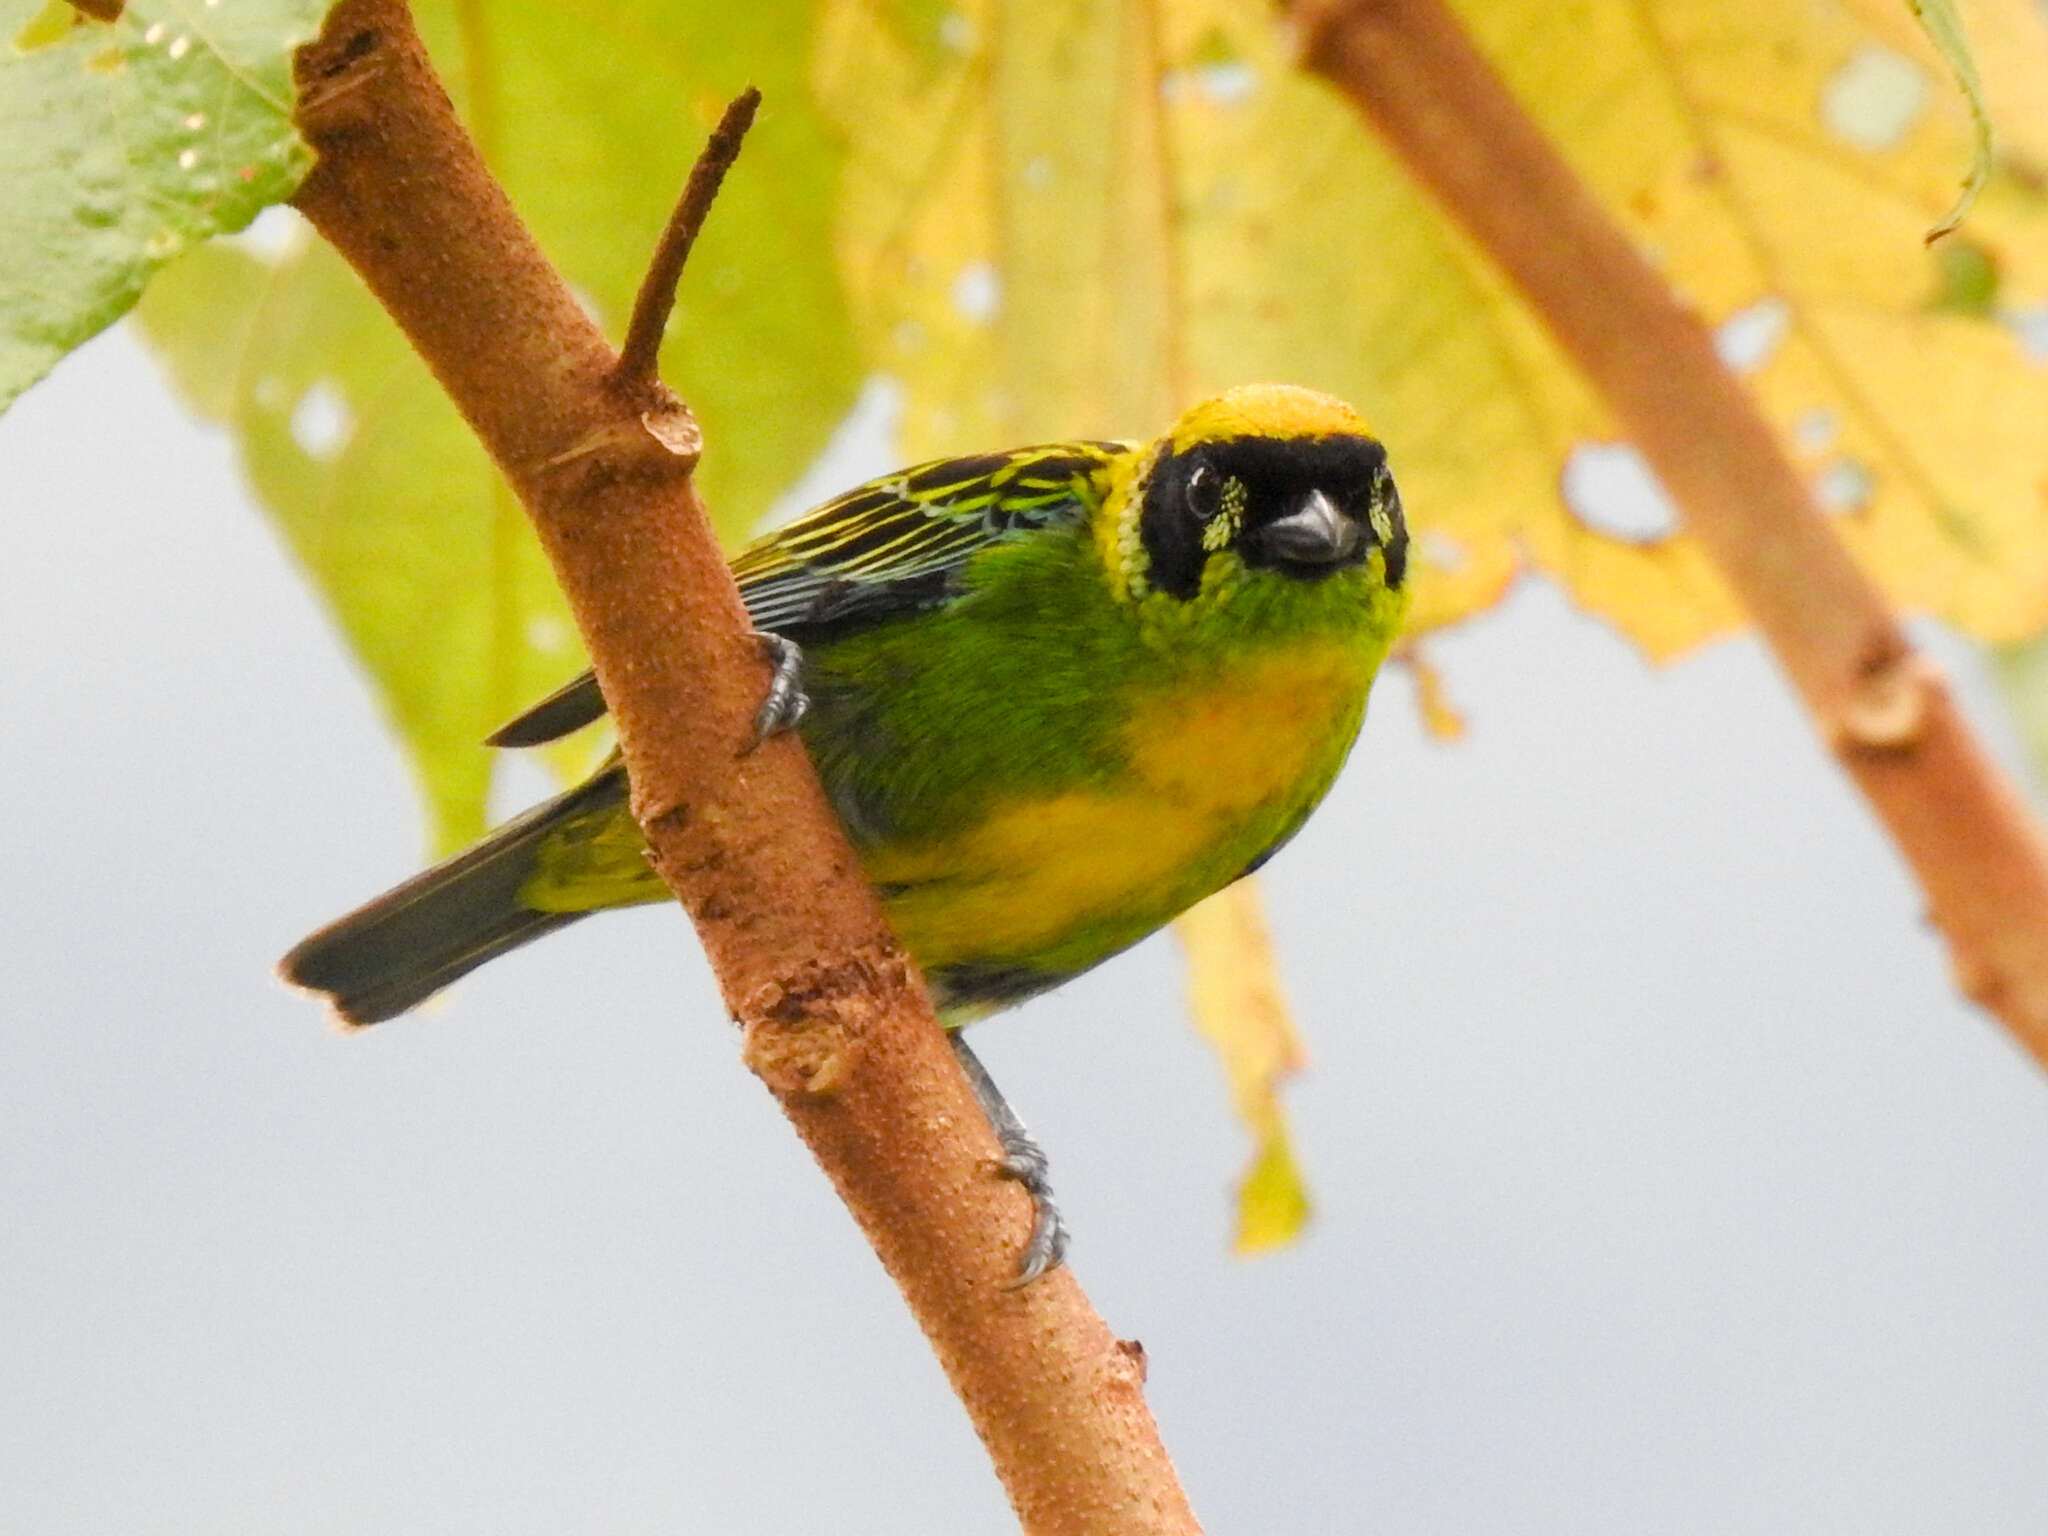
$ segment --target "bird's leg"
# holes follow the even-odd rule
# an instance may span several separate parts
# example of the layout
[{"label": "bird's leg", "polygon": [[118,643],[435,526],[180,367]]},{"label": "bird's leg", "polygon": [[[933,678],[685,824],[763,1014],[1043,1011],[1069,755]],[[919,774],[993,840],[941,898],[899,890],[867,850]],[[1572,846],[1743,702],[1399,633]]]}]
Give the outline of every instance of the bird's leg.
[{"label": "bird's leg", "polygon": [[1049,1159],[1004,1098],[987,1071],[957,1029],[948,1033],[949,1043],[1005,1155],[995,1168],[1001,1176],[1018,1182],[1031,1198],[1034,1214],[1033,1228],[1021,1255],[1017,1274],[1009,1289],[1024,1287],[1061,1264],[1068,1242],[1068,1232],[1049,1185]]},{"label": "bird's leg", "polygon": [[754,718],[753,735],[745,750],[751,752],[772,737],[794,728],[804,716],[810,704],[802,686],[804,658],[801,648],[794,642],[773,633],[756,632],[755,637],[773,670],[769,685]]}]

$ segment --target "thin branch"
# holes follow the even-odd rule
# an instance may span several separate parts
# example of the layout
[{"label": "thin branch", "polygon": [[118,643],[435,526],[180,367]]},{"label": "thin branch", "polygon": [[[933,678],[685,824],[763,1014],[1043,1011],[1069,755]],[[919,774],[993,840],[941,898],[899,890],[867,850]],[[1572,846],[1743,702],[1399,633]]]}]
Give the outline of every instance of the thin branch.
[{"label": "thin branch", "polygon": [[1841,545],[1746,391],[1721,362],[1705,324],[1679,301],[1567,165],[1440,0],[1338,0],[1326,5],[1295,4],[1306,64],[1348,96],[1419,181],[1507,275],[1614,412],[1684,513],[1687,525],[1744,603],[1814,717],[1819,736],[1857,783],[1919,880],[1963,991],[1999,1017],[2037,1060],[2048,1066],[2048,838],[1962,719],[1937,668],[1912,648],[1886,601]]},{"label": "thin branch", "polygon": [[1197,1530],[1142,1398],[1140,1365],[1089,1308],[1071,1274],[1061,1271],[1018,1293],[1004,1289],[1031,1217],[1024,1195],[991,1173],[997,1147],[795,737],[743,752],[768,675],[693,482],[695,423],[651,378],[629,376],[535,244],[458,125],[401,0],[342,0],[297,62],[300,128],[320,157],[294,202],[355,269],[423,355],[526,506],[567,595],[614,716],[650,858],[695,922],[728,1008],[744,1029],[746,1057],[817,1157],[899,1286],[981,1436],[1027,1531],[1057,1536]]},{"label": "thin branch", "polygon": [[760,92],[751,85],[728,105],[696,162],[652,258],[637,295],[614,376],[622,382],[652,380],[657,376],[658,356],[685,263],[724,178],[737,157],[760,102]]}]

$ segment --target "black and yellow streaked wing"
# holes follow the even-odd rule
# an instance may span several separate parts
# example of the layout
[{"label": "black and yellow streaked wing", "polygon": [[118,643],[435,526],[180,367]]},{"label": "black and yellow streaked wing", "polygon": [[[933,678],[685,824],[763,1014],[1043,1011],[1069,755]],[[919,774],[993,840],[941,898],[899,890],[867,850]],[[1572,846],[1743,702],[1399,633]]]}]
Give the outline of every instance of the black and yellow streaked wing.
[{"label": "black and yellow streaked wing", "polygon": [[[942,603],[955,594],[969,559],[993,544],[1083,523],[1100,497],[1105,468],[1133,445],[1089,440],[928,462],[855,487],[756,541],[731,566],[753,625],[803,645]],[[584,673],[491,735],[490,745],[523,748],[555,739],[597,719],[605,709],[593,675]]]}]

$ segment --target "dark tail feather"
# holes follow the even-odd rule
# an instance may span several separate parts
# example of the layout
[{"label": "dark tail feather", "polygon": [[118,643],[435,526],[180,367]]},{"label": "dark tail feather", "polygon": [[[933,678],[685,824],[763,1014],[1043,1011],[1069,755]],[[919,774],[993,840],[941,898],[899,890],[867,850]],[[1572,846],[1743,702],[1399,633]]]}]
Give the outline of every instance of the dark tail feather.
[{"label": "dark tail feather", "polygon": [[534,870],[539,846],[562,821],[610,800],[622,801],[626,792],[623,768],[611,767],[579,786],[516,817],[472,847],[427,870],[302,940],[280,961],[279,976],[295,986],[327,994],[337,1015],[351,1025],[369,1025],[401,1014],[486,961],[586,915],[580,912],[541,912],[523,906],[518,894]]}]

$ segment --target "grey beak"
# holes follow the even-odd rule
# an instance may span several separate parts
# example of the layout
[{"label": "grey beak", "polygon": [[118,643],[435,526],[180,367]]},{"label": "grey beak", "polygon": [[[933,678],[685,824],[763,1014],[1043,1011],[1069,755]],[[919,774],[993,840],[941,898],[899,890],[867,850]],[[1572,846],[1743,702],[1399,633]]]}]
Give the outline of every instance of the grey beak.
[{"label": "grey beak", "polygon": [[1342,513],[1321,490],[1314,490],[1305,498],[1299,509],[1257,531],[1267,550],[1275,559],[1296,564],[1336,564],[1351,555],[1358,548],[1364,534],[1358,522]]}]

